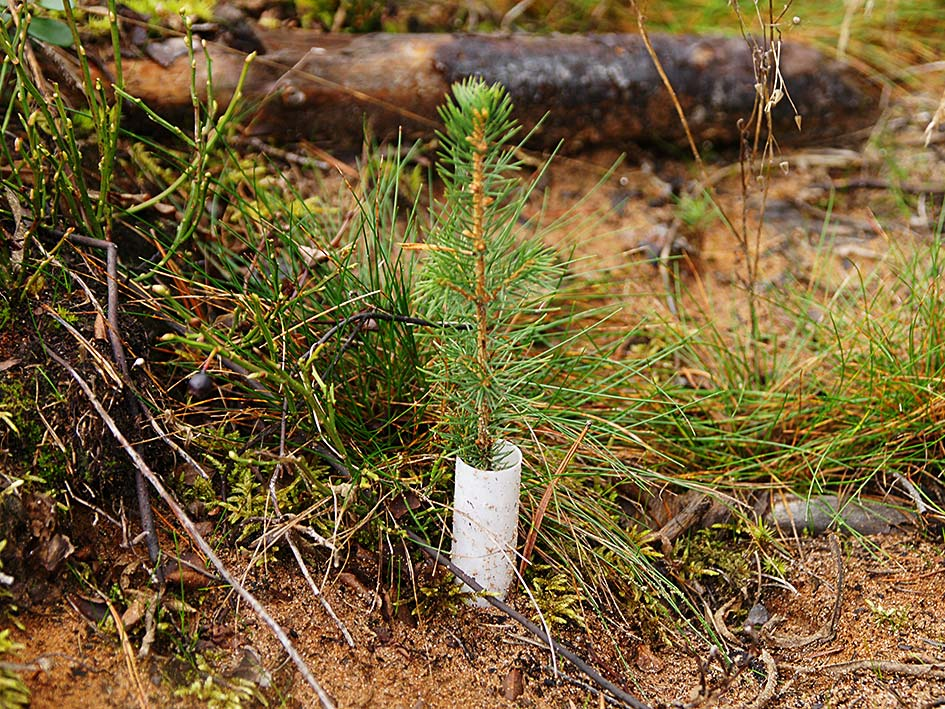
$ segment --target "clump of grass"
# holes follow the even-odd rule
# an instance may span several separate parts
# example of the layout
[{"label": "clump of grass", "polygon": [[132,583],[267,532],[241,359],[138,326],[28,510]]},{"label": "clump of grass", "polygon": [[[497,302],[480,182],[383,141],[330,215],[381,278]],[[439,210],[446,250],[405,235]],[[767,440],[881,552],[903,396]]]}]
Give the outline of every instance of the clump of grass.
[{"label": "clump of grass", "polygon": [[940,286],[941,225],[926,250],[910,253],[893,249],[889,261],[899,275],[893,283],[875,276],[852,279],[826,302],[799,288],[768,297],[767,308],[793,320],[793,329],[765,346],[770,368],[764,383],[744,387],[745,362],[751,353],[731,345],[730,335],[708,321],[700,330],[680,342],[679,355],[688,366],[708,373],[711,384],[704,389],[664,388],[665,413],[650,424],[662,434],[659,448],[678,460],[686,461],[689,479],[725,481],[732,485],[781,483],[815,494],[834,488],[848,493],[886,488],[900,475],[910,479],[927,475],[931,481],[941,473],[937,453],[945,435],[935,383],[943,371]]}]

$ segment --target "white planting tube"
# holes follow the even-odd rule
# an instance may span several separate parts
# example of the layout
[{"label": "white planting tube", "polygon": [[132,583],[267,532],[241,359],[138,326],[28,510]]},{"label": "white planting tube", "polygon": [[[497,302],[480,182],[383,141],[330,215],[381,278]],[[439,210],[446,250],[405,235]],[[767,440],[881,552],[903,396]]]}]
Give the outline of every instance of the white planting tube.
[{"label": "white planting tube", "polygon": [[[498,441],[493,465],[498,470],[483,470],[472,467],[457,457],[455,471],[452,561],[481,585],[488,592],[504,600],[513,579],[519,505],[522,453],[518,447],[507,441]],[[477,606],[484,607],[490,604],[480,596],[472,601]]]}]

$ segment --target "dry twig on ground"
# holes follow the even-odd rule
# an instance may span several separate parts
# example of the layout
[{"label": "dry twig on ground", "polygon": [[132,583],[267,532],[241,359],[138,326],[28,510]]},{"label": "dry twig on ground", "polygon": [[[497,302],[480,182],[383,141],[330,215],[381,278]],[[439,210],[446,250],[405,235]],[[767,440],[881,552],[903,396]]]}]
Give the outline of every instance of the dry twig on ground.
[{"label": "dry twig on ground", "polygon": [[316,693],[324,709],[334,709],[335,704],[318,682],[282,628],[253,595],[232,576],[173,496],[119,429],[115,422],[98,399],[88,383],[69,363],[57,354],[46,348],[47,354],[68,372],[77,383],[93,407],[137,468],[158,493],[198,547],[222,577],[252,609],[274,634],[308,684]]}]

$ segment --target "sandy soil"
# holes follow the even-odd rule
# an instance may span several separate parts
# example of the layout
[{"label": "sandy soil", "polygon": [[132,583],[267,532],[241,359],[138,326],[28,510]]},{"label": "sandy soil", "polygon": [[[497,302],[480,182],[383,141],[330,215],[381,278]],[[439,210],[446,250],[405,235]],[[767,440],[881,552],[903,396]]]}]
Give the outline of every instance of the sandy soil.
[{"label": "sandy soil", "polygon": [[[945,592],[945,550],[911,531],[859,541],[843,540],[839,568],[827,537],[799,542],[788,578],[791,588],[767,586],[758,601],[772,618],[751,641],[735,621],[752,602],[738,598],[726,614],[729,658],[746,665],[736,670],[703,642],[650,645],[628,637],[616,641],[594,620],[587,629],[571,627],[557,635],[609,677],[652,706],[757,706],[760,698],[777,707],[936,707],[945,697],[945,617],[940,611]],[[247,582],[292,637],[320,682],[339,707],[547,707],[598,706],[600,700],[586,676],[559,657],[557,680],[549,653],[513,621],[496,611],[466,608],[440,614],[419,625],[396,617],[386,619],[376,598],[357,582],[336,578],[325,587],[326,598],[352,636],[356,647],[347,646],[338,627],[312,596],[295,567],[277,564],[249,572]],[[136,706],[133,674],[115,633],[94,624],[64,602],[23,614],[15,638],[24,645],[17,662],[45,661],[47,669],[24,673],[36,707]],[[219,590],[186,594],[189,627],[200,628],[198,646],[225,678],[243,677],[259,684],[273,683],[266,695],[288,706],[319,706],[288,663],[280,647],[252,614]],[[151,706],[203,706],[205,702],[172,694],[185,677],[166,647],[133,664]],[[829,630],[838,593],[841,597],[834,635],[795,649],[782,647]],[[618,652],[630,659],[630,671],[619,670]],[[840,568],[844,578],[838,592],[837,580]]]}]

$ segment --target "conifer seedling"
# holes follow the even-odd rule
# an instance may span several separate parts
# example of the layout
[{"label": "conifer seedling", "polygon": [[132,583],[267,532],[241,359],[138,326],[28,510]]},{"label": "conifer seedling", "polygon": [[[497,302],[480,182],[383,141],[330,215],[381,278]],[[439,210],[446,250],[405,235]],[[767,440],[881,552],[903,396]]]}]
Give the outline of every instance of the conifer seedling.
[{"label": "conifer seedling", "polygon": [[444,187],[443,196],[434,207],[433,227],[425,245],[426,259],[419,287],[420,302],[433,319],[456,324],[433,334],[436,354],[427,371],[440,407],[442,433],[455,452],[470,464],[489,469],[497,444],[534,407],[532,384],[541,379],[543,358],[529,352],[542,326],[542,310],[564,273],[553,251],[534,236],[522,236],[521,217],[532,187],[523,187],[517,175],[521,167],[518,144],[512,143],[520,128],[512,117],[512,102],[503,86],[472,78],[456,84],[440,112],[445,128],[441,134],[438,173]]}]

